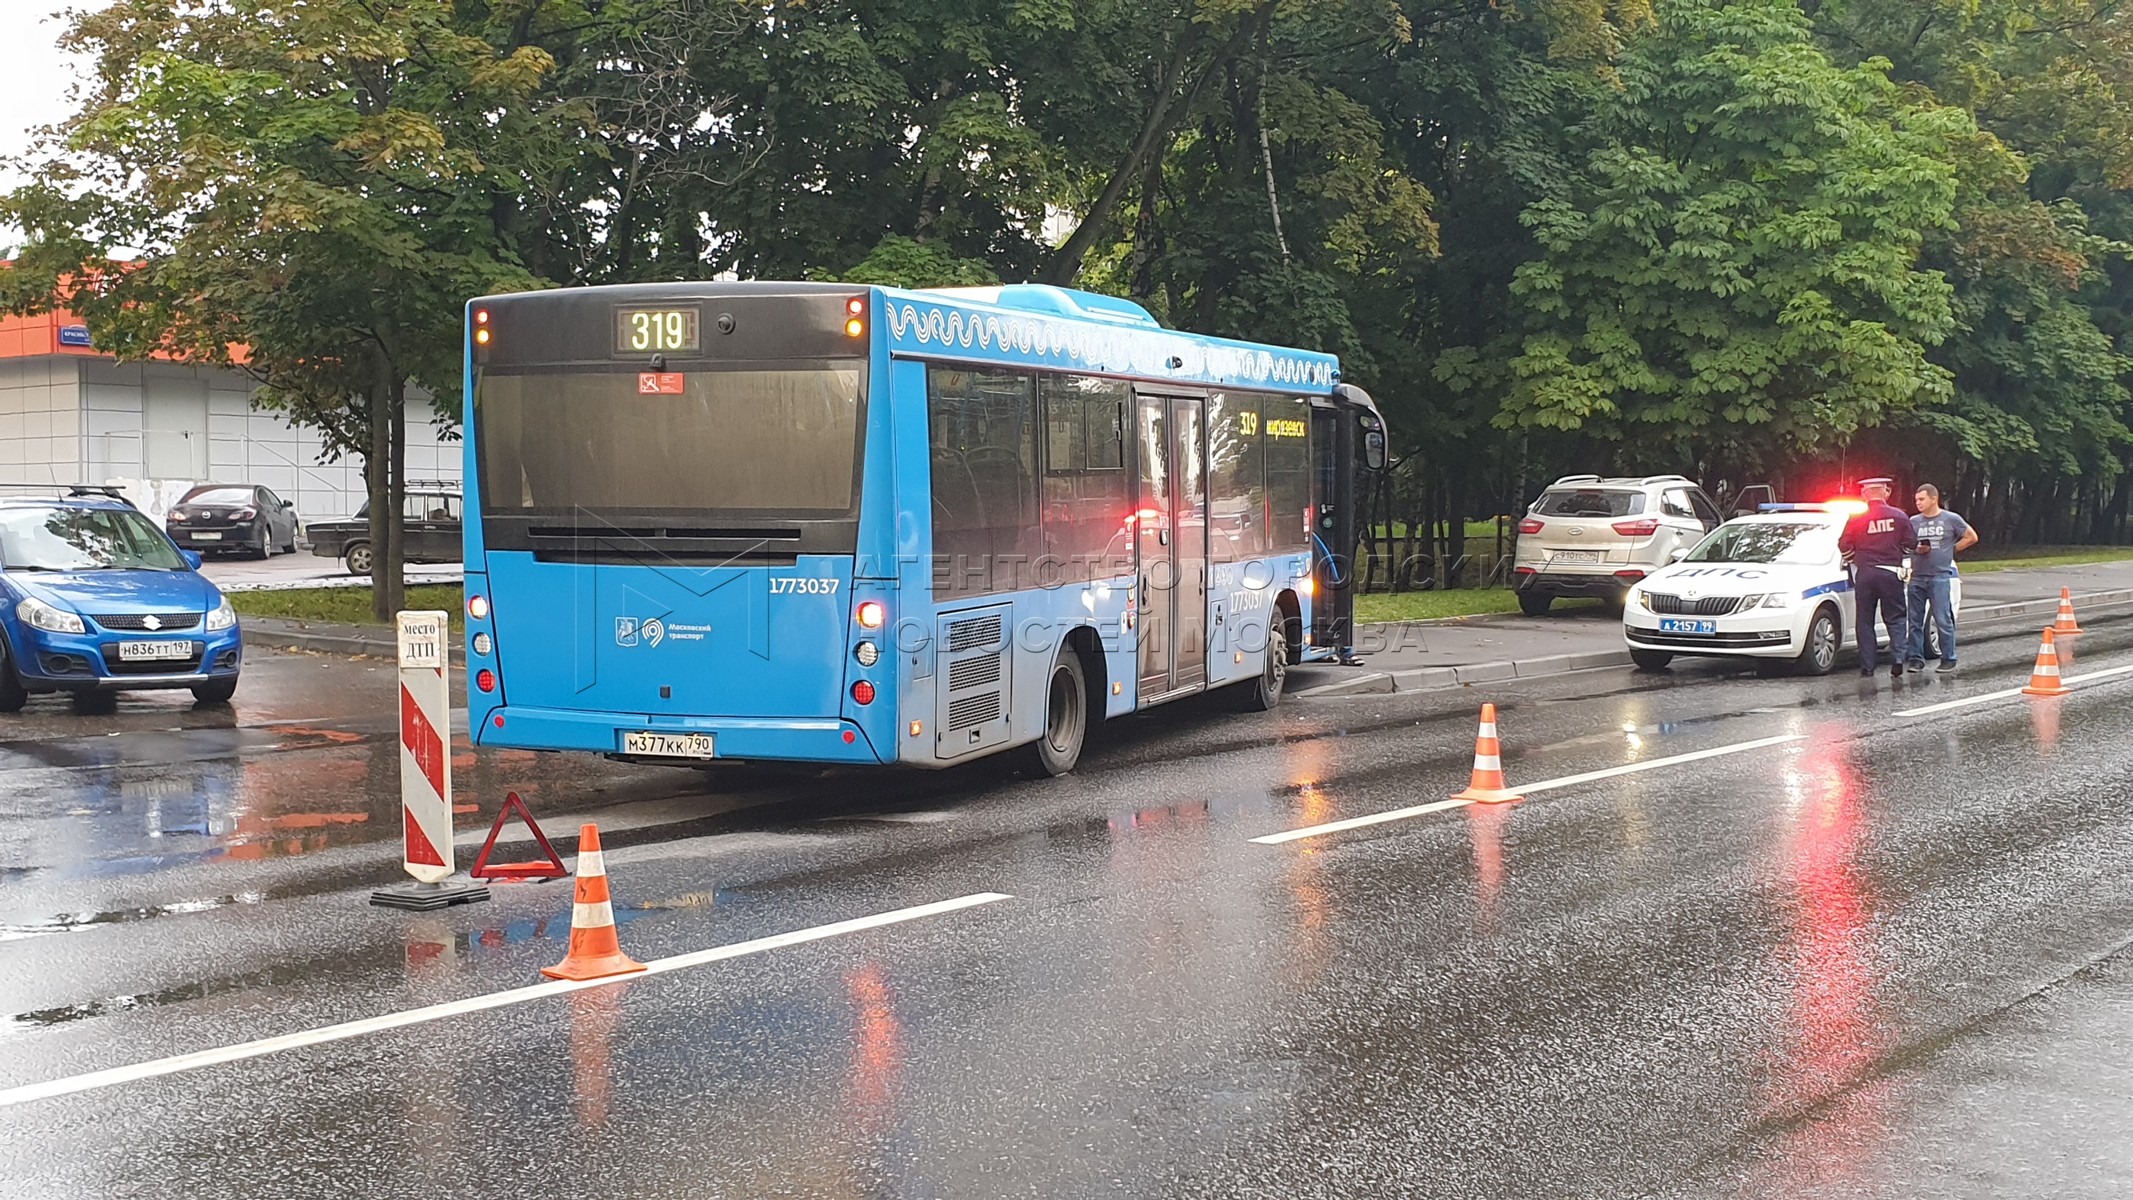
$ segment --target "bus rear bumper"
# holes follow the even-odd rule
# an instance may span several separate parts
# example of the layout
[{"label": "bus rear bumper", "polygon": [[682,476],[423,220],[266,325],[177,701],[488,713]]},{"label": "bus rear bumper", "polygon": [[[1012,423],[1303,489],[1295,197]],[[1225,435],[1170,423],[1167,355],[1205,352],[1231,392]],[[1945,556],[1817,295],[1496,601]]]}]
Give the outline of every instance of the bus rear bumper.
[{"label": "bus rear bumper", "polygon": [[[624,757],[625,734],[642,731],[678,734],[709,734],[713,739],[714,760],[790,761],[879,765],[889,761],[878,756],[865,729],[852,722],[836,718],[766,718],[698,716],[647,716],[641,718],[508,705],[492,711],[471,735],[475,745],[529,749],[578,751]],[[642,758],[651,763],[686,764],[690,759]]]}]

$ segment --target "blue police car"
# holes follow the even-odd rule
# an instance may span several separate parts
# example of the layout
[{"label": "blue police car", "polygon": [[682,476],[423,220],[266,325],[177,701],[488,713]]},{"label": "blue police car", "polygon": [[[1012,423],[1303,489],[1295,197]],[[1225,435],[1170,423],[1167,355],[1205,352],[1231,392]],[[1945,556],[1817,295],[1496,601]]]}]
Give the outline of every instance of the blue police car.
[{"label": "blue police car", "polygon": [[0,500],[0,625],[5,661],[0,663],[0,711],[18,711],[32,694],[68,691],[80,711],[108,711],[120,690],[188,688],[203,705],[228,701],[236,689],[242,656],[237,616],[218,588],[198,573],[199,555],[179,550],[164,530],[109,488],[75,487],[64,497],[11,497]]}]

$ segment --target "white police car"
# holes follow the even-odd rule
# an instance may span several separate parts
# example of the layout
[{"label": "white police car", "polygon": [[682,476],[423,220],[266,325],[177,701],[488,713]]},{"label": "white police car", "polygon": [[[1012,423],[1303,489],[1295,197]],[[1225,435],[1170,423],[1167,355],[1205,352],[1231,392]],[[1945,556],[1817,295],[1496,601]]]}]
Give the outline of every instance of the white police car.
[{"label": "white police car", "polygon": [[1766,674],[1789,668],[1812,674],[1827,674],[1834,665],[1840,649],[1855,642],[1851,581],[1838,549],[1839,536],[1856,503],[1840,501],[1825,505],[1767,505],[1757,514],[1735,518],[1718,527],[1674,563],[1644,578],[1629,590],[1624,612],[1624,637],[1636,666],[1650,671],[1665,667],[1675,655],[1737,656],[1756,659]]}]

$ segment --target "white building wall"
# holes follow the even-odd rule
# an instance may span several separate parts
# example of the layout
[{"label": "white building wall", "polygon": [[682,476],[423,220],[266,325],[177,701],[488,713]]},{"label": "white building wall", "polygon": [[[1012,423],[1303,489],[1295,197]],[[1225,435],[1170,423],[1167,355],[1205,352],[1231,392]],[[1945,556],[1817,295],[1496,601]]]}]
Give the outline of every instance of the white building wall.
[{"label": "white building wall", "polygon": [[[364,500],[360,459],[352,456],[330,463],[321,461],[323,442],[317,430],[290,426],[280,414],[250,408],[251,382],[240,374],[162,364],[118,364],[92,359],[63,359],[56,362],[71,377],[79,364],[79,387],[56,399],[38,394],[36,404],[74,403],[69,437],[50,436],[51,448],[25,443],[23,454],[66,451],[75,456],[55,480],[22,473],[8,457],[9,367],[39,362],[0,363],[0,482],[107,482],[125,484],[136,503],[158,516],[191,485],[202,482],[257,483],[294,502],[305,521],[352,515]],[[149,388],[195,386],[206,383],[205,479],[154,479],[148,474],[149,432],[144,429],[144,394]],[[439,441],[427,398],[415,398],[407,406],[407,473],[410,478],[457,480],[461,475],[461,443]]]},{"label": "white building wall", "polygon": [[0,361],[0,483],[48,485],[81,482],[81,397],[73,359],[48,357]]}]

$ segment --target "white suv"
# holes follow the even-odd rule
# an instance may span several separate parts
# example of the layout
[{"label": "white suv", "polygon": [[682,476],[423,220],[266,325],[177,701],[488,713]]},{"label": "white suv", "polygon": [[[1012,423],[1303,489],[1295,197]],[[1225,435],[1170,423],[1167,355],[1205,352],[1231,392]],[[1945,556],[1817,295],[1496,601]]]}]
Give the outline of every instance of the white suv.
[{"label": "white suv", "polygon": [[1557,596],[1594,596],[1619,609],[1631,585],[1667,565],[1722,522],[1718,508],[1700,487],[1681,475],[1611,478],[1579,474],[1558,479],[1535,500],[1518,527],[1512,584],[1526,616],[1544,615]]}]

